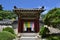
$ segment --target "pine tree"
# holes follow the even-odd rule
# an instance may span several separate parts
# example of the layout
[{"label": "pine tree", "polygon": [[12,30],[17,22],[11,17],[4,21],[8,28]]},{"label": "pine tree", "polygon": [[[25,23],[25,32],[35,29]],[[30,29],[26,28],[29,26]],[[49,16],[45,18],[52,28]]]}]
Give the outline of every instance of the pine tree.
[{"label": "pine tree", "polygon": [[0,10],[3,10],[3,8],[1,4],[0,6]]}]

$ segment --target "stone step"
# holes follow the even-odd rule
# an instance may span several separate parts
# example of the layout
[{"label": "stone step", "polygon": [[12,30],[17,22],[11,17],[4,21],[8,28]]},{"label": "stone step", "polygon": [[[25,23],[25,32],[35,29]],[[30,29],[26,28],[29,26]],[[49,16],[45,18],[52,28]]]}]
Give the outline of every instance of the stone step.
[{"label": "stone step", "polygon": [[21,40],[38,40],[37,33],[20,33],[20,36],[22,36],[18,39]]},{"label": "stone step", "polygon": [[22,35],[22,37],[35,37],[37,35]]},{"label": "stone step", "polygon": [[38,38],[36,37],[21,37],[20,40],[38,40]]},{"label": "stone step", "polygon": [[21,36],[24,37],[34,37],[38,35],[35,33],[22,33]]}]

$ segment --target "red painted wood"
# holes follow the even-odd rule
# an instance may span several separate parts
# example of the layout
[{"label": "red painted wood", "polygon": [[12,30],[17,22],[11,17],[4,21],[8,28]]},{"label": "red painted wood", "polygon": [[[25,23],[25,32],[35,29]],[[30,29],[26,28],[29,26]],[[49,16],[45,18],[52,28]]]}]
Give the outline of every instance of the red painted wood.
[{"label": "red painted wood", "polygon": [[36,33],[39,32],[39,20],[38,19],[30,20],[25,20],[18,18],[18,31],[19,33],[23,32],[23,25],[25,21],[30,21],[34,22],[34,29]]},{"label": "red painted wood", "polygon": [[39,19],[35,20],[35,32],[38,33],[39,31],[39,20],[37,20]]},{"label": "red painted wood", "polygon": [[20,31],[20,24],[21,26],[20,22],[20,18],[18,16],[18,34]]},{"label": "red painted wood", "polygon": [[37,20],[37,31],[38,33],[40,28],[39,27],[39,20]]},{"label": "red painted wood", "polygon": [[24,32],[23,31],[23,20],[19,18],[18,19],[18,33]]},{"label": "red painted wood", "polygon": [[23,26],[24,22],[25,21],[21,20],[21,32],[23,32]]},{"label": "red painted wood", "polygon": [[35,23],[34,27],[35,26],[34,28],[36,33],[37,29],[36,31],[37,27],[37,23],[35,19],[34,25]]}]

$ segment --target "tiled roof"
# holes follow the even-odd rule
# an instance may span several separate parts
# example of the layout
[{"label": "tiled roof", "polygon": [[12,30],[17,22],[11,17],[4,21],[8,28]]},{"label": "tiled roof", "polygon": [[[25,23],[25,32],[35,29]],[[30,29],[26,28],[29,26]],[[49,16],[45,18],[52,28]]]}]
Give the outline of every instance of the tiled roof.
[{"label": "tiled roof", "polygon": [[18,8],[13,10],[44,10],[41,8],[30,8],[32,9],[28,8]]},{"label": "tiled roof", "polygon": [[0,21],[0,24],[12,24],[13,22],[14,21],[8,20],[9,21],[6,20],[4,21]]}]

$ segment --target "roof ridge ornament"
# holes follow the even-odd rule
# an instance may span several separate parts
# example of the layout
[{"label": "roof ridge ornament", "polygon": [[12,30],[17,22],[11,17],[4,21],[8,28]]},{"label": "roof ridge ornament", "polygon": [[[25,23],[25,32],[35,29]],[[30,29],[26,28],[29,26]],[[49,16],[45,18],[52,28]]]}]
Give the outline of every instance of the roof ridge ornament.
[{"label": "roof ridge ornament", "polygon": [[17,9],[16,5],[15,7],[14,5],[14,9]]},{"label": "roof ridge ornament", "polygon": [[41,7],[44,9],[44,6]]}]

